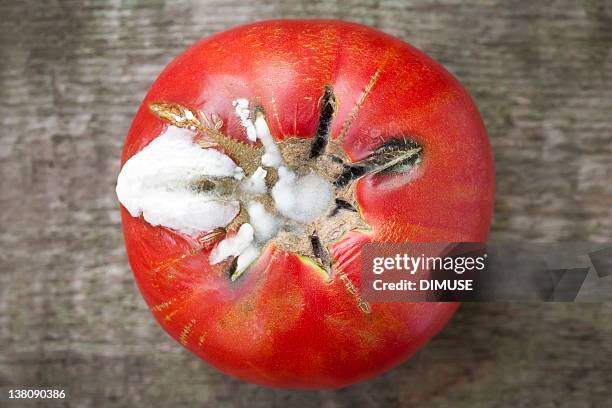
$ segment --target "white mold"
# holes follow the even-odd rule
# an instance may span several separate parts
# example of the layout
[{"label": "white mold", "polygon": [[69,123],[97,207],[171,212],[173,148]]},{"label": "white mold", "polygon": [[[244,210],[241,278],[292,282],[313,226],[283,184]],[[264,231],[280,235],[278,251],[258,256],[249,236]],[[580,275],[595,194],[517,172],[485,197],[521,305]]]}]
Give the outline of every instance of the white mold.
[{"label": "white mold", "polygon": [[264,242],[274,237],[279,229],[279,221],[271,214],[267,211],[261,203],[257,202],[250,202],[247,209],[251,223],[255,231],[255,236],[259,242]]},{"label": "white mold", "polygon": [[250,112],[248,99],[241,98],[233,101],[232,104],[235,108],[236,115],[240,118],[241,122],[247,133],[248,139],[252,141],[256,141],[256,130],[254,125],[250,117],[251,113]]},{"label": "white mold", "polygon": [[119,175],[116,190],[120,203],[135,217],[142,215],[149,224],[156,226],[160,225],[193,236],[218,227],[225,227],[239,213],[239,201],[220,201],[211,194],[198,193],[191,187],[193,182],[202,176],[243,178],[243,171],[229,157],[213,149],[203,149],[193,142],[194,132],[169,125],[165,132],[128,160],[124,165]]},{"label": "white mold", "polygon": [[212,251],[209,258],[211,264],[217,264],[232,256],[238,256],[244,252],[248,248],[249,248],[254,238],[254,229],[250,224],[246,223],[241,225],[238,231],[235,235],[221,241]]},{"label": "white mold", "polygon": [[278,169],[279,180],[272,189],[272,195],[277,209],[281,214],[290,219],[302,223],[308,223],[314,220],[326,210],[332,202],[333,198],[333,188],[331,184],[317,175],[313,173],[301,177],[284,167]]}]

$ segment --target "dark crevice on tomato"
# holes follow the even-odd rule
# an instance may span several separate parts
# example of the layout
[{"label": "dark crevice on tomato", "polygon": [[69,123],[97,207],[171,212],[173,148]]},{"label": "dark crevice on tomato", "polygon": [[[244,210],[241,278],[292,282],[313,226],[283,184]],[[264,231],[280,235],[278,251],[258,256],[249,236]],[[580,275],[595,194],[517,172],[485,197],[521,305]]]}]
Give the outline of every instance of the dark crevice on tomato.
[{"label": "dark crevice on tomato", "polygon": [[357,209],[351,204],[347,201],[336,197],[335,202],[335,207],[330,214],[330,216],[334,216],[335,215],[341,210],[346,210],[354,212],[357,212]]},{"label": "dark crevice on tomato", "polygon": [[344,170],[338,177],[333,184],[338,188],[343,187],[350,183],[352,181],[357,179],[361,177],[367,173],[367,169],[364,165],[356,164],[354,165],[349,165],[345,166]]},{"label": "dark crevice on tomato", "polygon": [[422,155],[423,149],[419,144],[412,140],[402,137],[401,139],[397,138],[393,139],[381,146],[372,154],[371,159],[365,159],[374,167],[370,173],[387,172],[400,172],[417,164]]},{"label": "dark crevice on tomato", "polygon": [[368,157],[360,161],[350,165],[346,165],[343,171],[338,177],[334,183],[335,187],[341,187],[345,186],[352,181],[369,174],[399,172],[403,172],[412,169],[419,161],[422,154],[423,148],[412,140],[404,138],[400,139],[393,139],[378,148]]},{"label": "dark crevice on tomato", "polygon": [[229,277],[231,281],[232,281],[236,280],[237,276],[236,275],[238,263],[238,257],[232,257],[229,265],[226,271],[227,276]]},{"label": "dark crevice on tomato", "polygon": [[310,240],[313,252],[315,256],[321,263],[324,269],[331,275],[331,257],[327,249],[323,245],[316,231],[315,230],[311,236],[310,235]]},{"label": "dark crevice on tomato", "polygon": [[311,145],[310,158],[317,158],[325,149],[328,142],[333,118],[335,114],[337,107],[336,99],[331,86],[326,84],[321,100],[321,110],[318,125],[315,136]]}]

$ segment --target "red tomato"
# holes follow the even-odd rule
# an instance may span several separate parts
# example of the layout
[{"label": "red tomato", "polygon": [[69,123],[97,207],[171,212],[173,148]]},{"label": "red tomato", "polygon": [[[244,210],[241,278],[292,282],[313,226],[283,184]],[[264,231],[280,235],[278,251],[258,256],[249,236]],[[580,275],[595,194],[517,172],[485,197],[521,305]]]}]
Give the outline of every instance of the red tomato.
[{"label": "red tomato", "polygon": [[[245,97],[265,113],[273,139],[310,147],[285,164],[296,169],[309,163],[308,155],[337,157],[344,198],[340,209],[361,218],[364,224],[343,233],[340,240],[317,243],[330,260],[294,253],[289,243],[268,242],[259,258],[234,282],[227,275],[233,259],[212,266],[209,261],[210,251],[226,233],[231,236],[237,227],[198,239],[161,226],[155,227],[122,209],[123,228],[129,260],[142,295],[160,325],[187,349],[224,372],[247,381],[270,386],[310,388],[336,388],[362,381],[388,370],[407,359],[443,327],[459,306],[453,303],[368,303],[359,296],[360,246],[366,242],[485,242],[491,217],[494,187],[492,156],[483,123],[469,95],[452,75],[425,54],[393,37],[362,25],[332,20],[278,20],[243,25],[202,40],[171,62],[157,79],[142,104],[128,134],[122,157],[122,165],[161,134],[169,123],[150,111],[153,104],[167,103],[218,116],[223,123],[218,132],[226,137],[254,147],[232,106],[234,100]],[[419,157],[410,156],[391,169],[385,163],[417,148]],[[318,150],[311,145],[315,137],[321,138]]]}]

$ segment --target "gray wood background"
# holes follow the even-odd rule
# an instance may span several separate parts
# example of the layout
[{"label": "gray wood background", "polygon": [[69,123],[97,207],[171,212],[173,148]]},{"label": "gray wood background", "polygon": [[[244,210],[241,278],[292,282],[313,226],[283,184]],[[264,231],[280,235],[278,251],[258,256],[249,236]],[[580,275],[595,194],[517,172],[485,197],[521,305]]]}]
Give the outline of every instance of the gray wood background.
[{"label": "gray wood background", "polygon": [[1,406],[156,407],[211,406],[289,407],[420,406],[445,407],[506,406],[583,407],[612,405],[612,304],[465,304],[445,330],[412,360],[376,380],[338,391],[309,392],[265,389],[226,377],[184,351],[157,326],[140,297],[126,261],[114,188],[122,142],[142,97],[163,66],[195,40],[236,24],[259,19],[333,17],[369,24],[408,41],[438,59],[462,81],[474,97],[488,127],[495,155],[498,191],[491,239],[568,240],[609,241],[612,227],[612,1],[504,1],[296,0],[247,1],[243,0],[63,1],[1,0],[0,13],[0,388],[48,385],[67,389],[68,402],[0,402]]}]

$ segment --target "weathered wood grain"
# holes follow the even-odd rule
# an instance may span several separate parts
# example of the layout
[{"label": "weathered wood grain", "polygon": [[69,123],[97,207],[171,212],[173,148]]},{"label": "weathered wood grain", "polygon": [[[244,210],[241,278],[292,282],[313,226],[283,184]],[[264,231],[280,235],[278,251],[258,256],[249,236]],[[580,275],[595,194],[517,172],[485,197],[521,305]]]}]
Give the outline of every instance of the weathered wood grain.
[{"label": "weathered wood grain", "polygon": [[[609,405],[612,398],[612,304],[564,305],[465,304],[450,325],[415,358],[381,378],[339,391],[303,392],[265,389],[227,378],[187,353],[162,332],[146,310],[131,276],[124,251],[114,187],[122,142],[142,96],[164,65],[195,40],[238,23],[278,17],[296,18],[331,17],[367,23],[413,43],[447,66],[470,90],[483,114],[495,153],[498,187],[492,238],[541,240],[574,239],[609,241],[612,228],[612,7],[611,1],[402,1],[398,0],[200,1],[0,1],[0,380],[0,386],[28,387],[50,384],[66,388],[71,399],[58,405],[86,407],[279,406],[435,406],[513,406],[580,407]],[[30,406],[53,406],[47,400]]]}]

